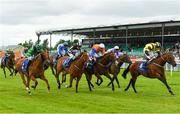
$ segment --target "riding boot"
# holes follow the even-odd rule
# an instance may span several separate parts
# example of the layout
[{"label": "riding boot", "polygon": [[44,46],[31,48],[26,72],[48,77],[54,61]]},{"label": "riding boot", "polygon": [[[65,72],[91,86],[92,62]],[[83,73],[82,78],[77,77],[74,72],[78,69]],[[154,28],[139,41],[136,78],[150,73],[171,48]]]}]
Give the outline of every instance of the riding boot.
[{"label": "riding boot", "polygon": [[146,61],[144,64],[144,69],[147,69],[148,67],[149,61]]}]

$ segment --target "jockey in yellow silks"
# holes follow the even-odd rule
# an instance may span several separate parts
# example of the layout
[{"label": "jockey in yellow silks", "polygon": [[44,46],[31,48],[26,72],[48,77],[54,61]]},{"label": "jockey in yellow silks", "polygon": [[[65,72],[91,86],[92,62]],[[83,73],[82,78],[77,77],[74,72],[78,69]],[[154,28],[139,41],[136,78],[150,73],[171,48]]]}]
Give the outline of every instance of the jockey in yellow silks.
[{"label": "jockey in yellow silks", "polygon": [[155,60],[155,58],[160,56],[161,46],[162,45],[158,42],[154,42],[156,43],[149,43],[145,45],[144,50],[144,54],[146,58],[147,62],[145,63],[150,63],[154,58]]},{"label": "jockey in yellow silks", "polygon": [[90,51],[90,58],[94,60],[95,61],[96,61],[96,57],[97,58],[104,55],[105,53],[105,45],[102,43],[98,44],[94,44],[91,50]]}]

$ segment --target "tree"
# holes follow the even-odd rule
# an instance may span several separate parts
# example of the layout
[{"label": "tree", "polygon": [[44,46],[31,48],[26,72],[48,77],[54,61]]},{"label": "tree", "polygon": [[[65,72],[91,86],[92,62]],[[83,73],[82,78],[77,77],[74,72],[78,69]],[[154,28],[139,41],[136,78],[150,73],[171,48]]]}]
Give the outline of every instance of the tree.
[{"label": "tree", "polygon": [[24,43],[20,43],[17,45],[20,45],[27,48],[31,48],[33,44],[32,40],[27,41],[29,42],[25,41]]},{"label": "tree", "polygon": [[48,49],[48,43],[49,45],[48,39],[47,39],[43,40],[43,41],[42,45],[43,49]]},{"label": "tree", "polygon": [[65,40],[61,39],[55,44],[54,49],[56,49],[58,45],[65,42]]}]

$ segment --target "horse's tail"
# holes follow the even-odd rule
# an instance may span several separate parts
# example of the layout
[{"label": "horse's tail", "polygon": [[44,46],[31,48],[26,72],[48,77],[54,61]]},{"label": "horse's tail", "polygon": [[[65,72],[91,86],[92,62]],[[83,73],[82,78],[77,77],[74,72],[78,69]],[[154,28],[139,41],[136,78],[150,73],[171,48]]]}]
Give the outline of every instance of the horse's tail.
[{"label": "horse's tail", "polygon": [[132,64],[129,64],[129,65],[124,71],[122,75],[123,78],[126,79],[126,76],[129,71],[130,65]]}]

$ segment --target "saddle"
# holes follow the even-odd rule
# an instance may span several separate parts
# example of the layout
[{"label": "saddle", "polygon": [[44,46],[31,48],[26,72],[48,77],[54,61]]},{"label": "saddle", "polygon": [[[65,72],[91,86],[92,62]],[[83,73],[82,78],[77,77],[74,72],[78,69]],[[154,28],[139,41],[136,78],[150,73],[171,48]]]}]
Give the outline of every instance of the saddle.
[{"label": "saddle", "polygon": [[85,67],[88,69],[92,70],[93,69],[93,65],[96,63],[90,60],[86,63]]},{"label": "saddle", "polygon": [[139,71],[143,73],[146,73],[147,75],[148,71],[148,66],[147,62],[141,62],[141,63],[138,68]]},{"label": "saddle", "polygon": [[22,71],[27,73],[28,71],[29,66],[30,64],[30,60],[27,58],[23,61],[22,66]]},{"label": "saddle", "polygon": [[64,68],[68,68],[72,62],[73,61],[72,58],[67,58],[64,60],[63,67]]}]

